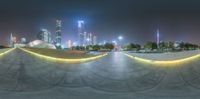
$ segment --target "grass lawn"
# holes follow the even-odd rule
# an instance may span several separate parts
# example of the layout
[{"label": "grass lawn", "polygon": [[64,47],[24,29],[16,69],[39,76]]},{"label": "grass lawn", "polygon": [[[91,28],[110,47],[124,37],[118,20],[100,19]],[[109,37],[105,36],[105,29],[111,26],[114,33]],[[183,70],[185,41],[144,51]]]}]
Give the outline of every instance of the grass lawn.
[{"label": "grass lawn", "polygon": [[60,58],[73,59],[86,58],[96,56],[98,55],[88,54],[84,53],[86,52],[80,51],[67,51],[59,50],[51,49],[37,48],[24,48],[24,49],[37,53],[48,56],[53,57]]},{"label": "grass lawn", "polygon": [[4,49],[0,49],[0,54],[4,52],[9,50],[10,49],[12,48],[2,48]]}]

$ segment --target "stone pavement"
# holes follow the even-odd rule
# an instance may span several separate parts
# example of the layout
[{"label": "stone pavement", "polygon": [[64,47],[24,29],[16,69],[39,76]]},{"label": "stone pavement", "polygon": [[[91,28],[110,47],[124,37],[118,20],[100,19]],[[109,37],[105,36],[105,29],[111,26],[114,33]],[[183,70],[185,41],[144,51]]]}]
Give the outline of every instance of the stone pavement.
[{"label": "stone pavement", "polygon": [[0,99],[67,99],[200,99],[200,64],[199,59],[193,61],[185,64],[179,65],[172,67],[161,67],[143,63],[138,62],[133,60],[122,54],[117,52],[111,53],[107,56],[97,60],[89,62],[77,64],[70,64],[66,63],[54,62],[36,57],[29,54],[20,50],[19,48],[0,58]]}]

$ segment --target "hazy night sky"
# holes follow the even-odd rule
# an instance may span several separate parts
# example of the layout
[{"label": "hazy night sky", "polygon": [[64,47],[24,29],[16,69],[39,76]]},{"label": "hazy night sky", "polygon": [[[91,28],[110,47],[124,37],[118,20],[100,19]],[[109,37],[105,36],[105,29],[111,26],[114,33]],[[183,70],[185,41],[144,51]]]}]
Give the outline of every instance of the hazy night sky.
[{"label": "hazy night sky", "polygon": [[91,32],[95,33],[98,37],[98,41],[107,40],[113,40],[119,35],[123,35],[127,42],[129,41],[142,44],[146,41],[155,41],[156,28],[160,29],[161,40],[168,41],[179,41],[181,40],[199,44],[200,42],[199,38],[200,36],[200,1],[196,0],[0,0],[0,44],[7,44],[8,39],[11,32],[18,38],[25,37],[29,40],[35,39],[37,34],[41,28],[46,28],[55,34],[55,20],[59,18],[63,21],[62,33],[63,37],[63,43],[69,39],[75,40],[77,36],[77,19],[84,19],[86,22],[87,32]]}]

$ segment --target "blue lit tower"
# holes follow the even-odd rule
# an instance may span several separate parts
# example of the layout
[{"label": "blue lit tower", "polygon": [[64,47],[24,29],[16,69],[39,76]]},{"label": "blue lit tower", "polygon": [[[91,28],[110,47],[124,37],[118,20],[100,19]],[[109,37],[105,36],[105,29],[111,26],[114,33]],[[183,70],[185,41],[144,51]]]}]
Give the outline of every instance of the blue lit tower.
[{"label": "blue lit tower", "polygon": [[56,20],[56,36],[55,43],[56,41],[56,46],[59,47],[61,46],[61,20]]},{"label": "blue lit tower", "polygon": [[158,30],[157,28],[157,32],[156,39],[157,46],[159,49],[160,37],[159,28]]},{"label": "blue lit tower", "polygon": [[86,31],[85,33],[84,21],[83,20],[79,20],[78,23],[78,45],[81,46],[85,46],[85,35]]}]

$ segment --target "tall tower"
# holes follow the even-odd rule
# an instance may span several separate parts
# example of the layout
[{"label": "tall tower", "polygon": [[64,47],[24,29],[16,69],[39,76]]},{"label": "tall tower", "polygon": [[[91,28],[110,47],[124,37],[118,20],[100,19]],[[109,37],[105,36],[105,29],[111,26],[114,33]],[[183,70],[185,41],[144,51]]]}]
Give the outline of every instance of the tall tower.
[{"label": "tall tower", "polygon": [[9,46],[12,47],[13,47],[14,42],[13,41],[13,36],[11,32],[10,37]]},{"label": "tall tower", "polygon": [[156,39],[157,46],[159,49],[160,37],[159,28],[158,30],[157,28],[157,32]]},{"label": "tall tower", "polygon": [[93,37],[92,39],[92,33],[89,33],[88,37],[89,39],[89,45],[92,45],[92,41]]},{"label": "tall tower", "polygon": [[56,36],[55,43],[56,41],[56,46],[59,47],[61,46],[61,20],[56,20]]},{"label": "tall tower", "polygon": [[85,32],[84,21],[83,20],[79,20],[78,23],[78,45],[80,46],[84,46],[85,44],[84,45],[85,41]]},{"label": "tall tower", "polygon": [[97,36],[94,35],[93,38],[93,45],[96,45],[97,43]]}]

